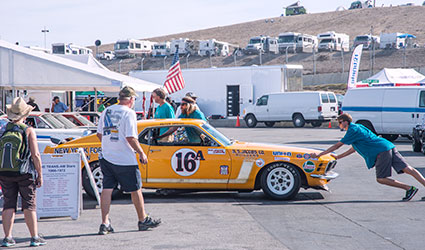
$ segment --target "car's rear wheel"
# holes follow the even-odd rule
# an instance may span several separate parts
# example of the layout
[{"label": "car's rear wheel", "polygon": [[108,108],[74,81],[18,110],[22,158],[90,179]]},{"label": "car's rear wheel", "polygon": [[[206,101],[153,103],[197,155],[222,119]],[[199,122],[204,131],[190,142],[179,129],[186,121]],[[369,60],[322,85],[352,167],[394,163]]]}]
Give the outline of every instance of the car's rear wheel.
[{"label": "car's rear wheel", "polygon": [[265,125],[268,127],[273,127],[275,124],[275,122],[265,122]]},{"label": "car's rear wheel", "polygon": [[311,122],[311,125],[314,127],[319,127],[323,124],[322,123],[321,121],[315,121]]},{"label": "car's rear wheel", "polygon": [[261,181],[261,186],[264,193],[269,197],[273,199],[280,200],[287,200],[292,199],[298,194],[301,184],[301,178],[299,173],[297,169],[292,165],[285,163],[277,163],[270,165],[262,172]]},{"label": "car's rear wheel", "polygon": [[248,114],[245,118],[246,125],[250,128],[254,128],[257,124],[257,120],[254,115],[250,114]]},{"label": "car's rear wheel", "polygon": [[[103,189],[103,175],[101,170],[99,161],[96,161],[89,164],[92,171],[97,190],[100,195]],[[82,181],[83,187],[88,196],[96,200],[96,196],[92,187],[90,181],[88,174],[85,168],[84,167],[82,174]],[[118,186],[117,188],[115,188],[112,194],[112,197],[115,198],[119,197],[122,193]]]},{"label": "car's rear wheel", "polygon": [[305,121],[304,117],[300,114],[295,114],[293,117],[293,123],[295,127],[299,128],[304,127],[306,122]]},{"label": "car's rear wheel", "polygon": [[397,134],[384,134],[381,136],[391,142],[393,142],[400,136]]}]

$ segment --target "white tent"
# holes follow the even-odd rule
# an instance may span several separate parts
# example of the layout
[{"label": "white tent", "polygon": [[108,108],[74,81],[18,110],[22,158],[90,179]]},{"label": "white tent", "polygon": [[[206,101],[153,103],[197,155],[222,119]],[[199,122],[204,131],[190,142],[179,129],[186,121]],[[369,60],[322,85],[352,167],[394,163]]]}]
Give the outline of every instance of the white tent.
[{"label": "white tent", "polygon": [[48,90],[53,91],[57,90],[64,91],[89,91],[94,90],[112,92],[118,92],[121,87],[126,86],[131,86],[138,92],[150,92],[161,86],[157,84],[110,71],[104,68],[91,66],[86,63],[82,63],[55,55],[33,50],[19,46],[0,40],[0,86],[6,89],[25,90]]},{"label": "white tent", "polygon": [[411,86],[420,85],[420,82],[425,80],[425,76],[413,69],[391,68],[385,68],[381,70],[381,71],[365,80],[357,83],[355,87],[376,86]]}]

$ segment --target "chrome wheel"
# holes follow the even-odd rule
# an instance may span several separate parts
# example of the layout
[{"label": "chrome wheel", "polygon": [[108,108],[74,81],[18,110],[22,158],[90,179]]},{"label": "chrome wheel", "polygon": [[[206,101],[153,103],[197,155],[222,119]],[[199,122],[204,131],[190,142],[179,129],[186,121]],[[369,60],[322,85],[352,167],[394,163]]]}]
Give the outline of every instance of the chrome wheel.
[{"label": "chrome wheel", "polygon": [[268,174],[267,179],[267,185],[271,191],[278,195],[282,195],[286,194],[292,190],[294,186],[294,177],[292,173],[287,169],[283,168],[275,168]]}]

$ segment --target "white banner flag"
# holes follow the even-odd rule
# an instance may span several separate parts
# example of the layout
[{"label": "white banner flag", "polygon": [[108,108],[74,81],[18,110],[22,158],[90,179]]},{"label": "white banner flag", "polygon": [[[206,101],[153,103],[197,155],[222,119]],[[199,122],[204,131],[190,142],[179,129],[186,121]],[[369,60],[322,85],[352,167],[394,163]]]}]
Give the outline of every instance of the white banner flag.
[{"label": "white banner flag", "polygon": [[355,88],[356,86],[358,75],[358,73],[360,69],[360,63],[363,46],[363,44],[357,45],[353,52],[351,60],[349,73],[348,80],[347,89]]}]

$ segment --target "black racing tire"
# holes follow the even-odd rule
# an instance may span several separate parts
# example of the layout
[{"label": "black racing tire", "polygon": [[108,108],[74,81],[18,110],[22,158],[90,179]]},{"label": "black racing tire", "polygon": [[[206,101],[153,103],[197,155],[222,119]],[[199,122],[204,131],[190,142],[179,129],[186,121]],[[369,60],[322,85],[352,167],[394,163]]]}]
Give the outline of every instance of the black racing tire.
[{"label": "black racing tire", "polygon": [[400,136],[397,134],[382,134],[382,137],[386,139],[391,142],[393,142]]},{"label": "black racing tire", "polygon": [[322,124],[322,122],[320,121],[312,121],[311,124],[313,127],[320,127]]},{"label": "black racing tire", "polygon": [[422,145],[421,141],[415,140],[415,138],[412,142],[412,148],[414,152],[421,152],[422,148],[423,145]]},{"label": "black racing tire", "polygon": [[304,127],[306,122],[304,118],[301,114],[295,114],[293,117],[293,123],[295,127],[299,128]]},{"label": "black racing tire", "polygon": [[266,167],[262,173],[261,178],[261,185],[262,189],[266,196],[272,199],[279,200],[289,200],[294,198],[298,193],[301,186],[301,178],[300,174],[294,165],[286,163],[275,163]]},{"label": "black racing tire", "polygon": [[[99,194],[100,195],[102,191],[103,187],[103,182],[102,184],[103,178],[103,174],[102,174],[99,161],[94,161],[96,162],[92,162],[89,164],[93,174],[95,181]],[[85,168],[83,168],[82,177],[82,183],[84,190],[88,196],[89,196],[94,199],[96,199],[96,197],[90,183],[89,177]],[[122,193],[118,186],[117,188],[115,188],[112,194],[112,198],[118,198]]]},{"label": "black racing tire", "polygon": [[250,128],[252,128],[256,127],[257,123],[257,120],[253,114],[249,114],[245,117],[245,121],[246,125]]},{"label": "black racing tire", "polygon": [[273,127],[275,124],[275,122],[273,121],[271,122],[264,122],[267,127]]}]

